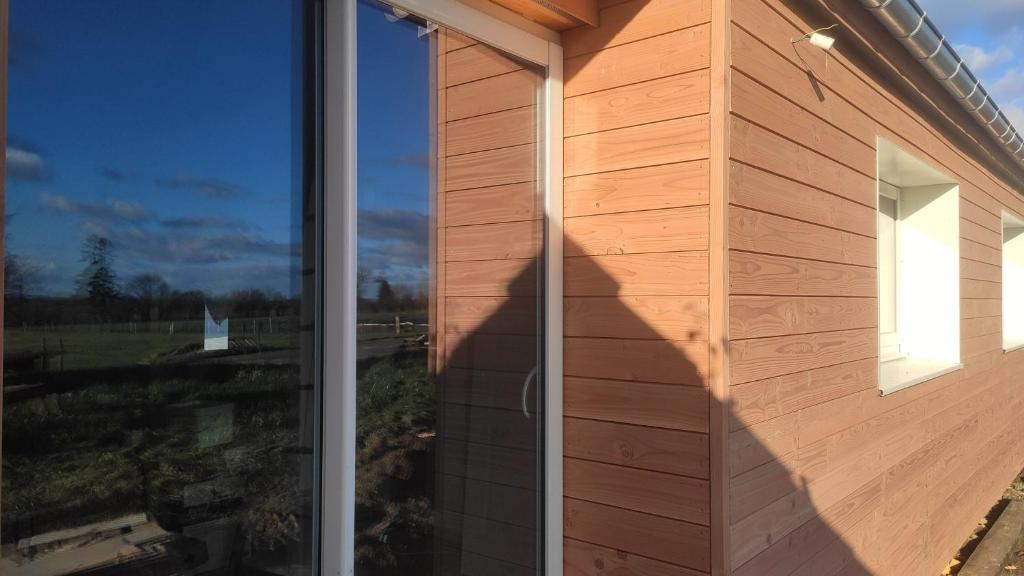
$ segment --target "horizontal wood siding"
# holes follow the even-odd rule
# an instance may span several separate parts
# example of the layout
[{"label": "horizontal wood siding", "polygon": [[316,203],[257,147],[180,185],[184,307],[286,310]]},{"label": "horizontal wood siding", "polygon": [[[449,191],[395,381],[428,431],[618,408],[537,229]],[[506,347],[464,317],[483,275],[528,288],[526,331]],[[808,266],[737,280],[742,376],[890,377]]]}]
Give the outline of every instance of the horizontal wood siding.
[{"label": "horizontal wood siding", "polygon": [[538,102],[544,76],[493,48],[442,28],[437,35],[437,178],[431,260],[433,266],[431,320],[434,368],[441,387],[438,485],[440,489],[441,524],[437,546],[444,551],[444,572],[466,574],[525,574],[533,571],[536,555],[536,429],[522,415],[520,391],[524,380],[537,363],[538,258],[542,241],[542,214],[538,183]]},{"label": "horizontal wood siding", "polygon": [[[1020,382],[1024,353],[1001,351],[1001,210],[1024,212],[1021,195],[973,158],[985,156],[984,150],[963,146],[965,138],[895,80],[895,68],[918,79],[920,91],[955,113],[959,109],[857,2],[740,0],[732,1],[728,244],[730,357],[729,556],[735,576],[871,574],[937,575],[1024,462]],[[877,388],[877,326],[875,217],[876,137],[889,139],[960,182],[962,370],[881,398]],[[844,30],[831,55],[790,40],[836,20]],[[859,48],[855,34],[873,43],[870,49]]]},{"label": "horizontal wood siding", "polygon": [[[708,288],[709,212],[710,0],[635,0],[603,3],[599,27],[582,27],[564,32],[565,224],[565,397],[565,574],[575,576],[695,575],[710,573],[710,516]],[[473,241],[465,253],[488,253],[489,247]],[[501,246],[502,251],[516,251],[514,243]]]}]

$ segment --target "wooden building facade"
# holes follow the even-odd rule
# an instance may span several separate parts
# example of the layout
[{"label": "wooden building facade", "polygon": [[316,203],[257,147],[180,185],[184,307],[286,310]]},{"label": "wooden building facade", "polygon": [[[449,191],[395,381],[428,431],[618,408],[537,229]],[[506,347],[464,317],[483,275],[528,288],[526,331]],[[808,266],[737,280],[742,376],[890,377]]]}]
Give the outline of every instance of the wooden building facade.
[{"label": "wooden building facade", "polygon": [[[1004,350],[1001,255],[1005,215],[1024,215],[1024,171],[860,3],[834,0],[604,0],[597,25],[581,25],[561,33],[565,54],[565,573],[573,576],[734,574],[739,575],[938,574],[1023,465],[1021,351]],[[885,395],[880,391],[879,292],[877,221],[881,139],[890,142],[959,185],[958,215],[942,225],[959,231],[959,367]],[[827,52],[796,39],[833,23],[837,44]]]},{"label": "wooden building facade", "polygon": [[[1024,286],[1024,256],[1009,255],[1011,240],[1024,230],[1024,166],[948,92],[861,2],[850,0],[460,0],[459,4],[558,42],[561,56],[561,210],[553,229],[545,219],[541,182],[544,71],[455,29],[421,24],[431,44],[431,175],[429,241],[429,367],[439,384],[438,425],[417,438],[422,446],[437,441],[427,482],[438,486],[437,574],[527,576],[543,570],[542,523],[562,529],[561,572],[567,576],[932,576],[941,571],[1024,464],[1024,335],[1024,318],[1007,316],[1024,297],[1006,286]],[[527,389],[544,359],[544,248],[552,229],[561,231],[561,406],[528,405]],[[561,409],[561,516],[543,516],[543,430],[533,424]],[[325,486],[351,490],[358,462],[324,457]],[[823,49],[803,40],[825,27],[836,43]],[[324,534],[349,538],[352,526],[324,521]],[[339,274],[324,290],[359,290]],[[328,353],[324,374],[350,369]],[[327,423],[324,438],[347,433]],[[430,5],[429,0],[402,0],[402,6]],[[327,180],[344,170],[327,163]],[[344,403],[333,390],[322,402]],[[395,6],[391,22],[409,15]]]}]

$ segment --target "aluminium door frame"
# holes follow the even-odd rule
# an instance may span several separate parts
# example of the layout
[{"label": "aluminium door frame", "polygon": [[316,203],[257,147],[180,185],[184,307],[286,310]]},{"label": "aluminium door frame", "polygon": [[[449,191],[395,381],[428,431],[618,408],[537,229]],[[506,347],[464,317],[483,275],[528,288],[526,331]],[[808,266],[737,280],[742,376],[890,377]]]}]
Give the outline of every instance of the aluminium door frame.
[{"label": "aluminium door frame", "polygon": [[[323,349],[321,522],[319,544],[320,574],[327,576],[352,576],[354,572],[355,511],[356,360],[356,323],[357,69],[357,0],[326,0],[324,4],[323,96],[323,212]],[[543,94],[544,134],[542,163],[545,213],[544,334],[545,347],[544,448],[544,573],[553,576],[562,573],[563,507],[562,365],[563,255],[562,210],[563,206],[562,137],[563,86],[561,46],[550,38],[543,38],[510,23],[514,16],[500,19],[455,0],[385,0],[389,4],[469,36],[542,67],[547,71]]]}]

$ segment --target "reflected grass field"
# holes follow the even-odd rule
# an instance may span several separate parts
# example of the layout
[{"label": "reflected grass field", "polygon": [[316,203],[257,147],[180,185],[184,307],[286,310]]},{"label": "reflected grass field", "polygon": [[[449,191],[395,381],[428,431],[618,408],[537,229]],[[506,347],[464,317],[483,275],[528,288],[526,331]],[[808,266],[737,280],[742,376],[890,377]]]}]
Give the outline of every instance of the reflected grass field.
[{"label": "reflected grass field", "polygon": [[[232,351],[202,354],[202,333],[176,333],[94,331],[78,326],[61,329],[8,329],[5,334],[5,361],[36,357],[33,370],[16,370],[17,381],[31,386],[31,393],[4,399],[2,533],[3,543],[144,511],[172,533],[200,523],[226,519],[237,525],[241,548],[267,549],[299,540],[302,521],[295,513],[303,508],[300,472],[305,455],[301,446],[297,392],[301,378],[296,359],[274,365],[260,365],[261,352],[271,348],[295,347],[295,334],[260,335],[260,345],[239,347],[232,336]],[[43,369],[41,341],[44,334],[48,343],[64,338],[63,372],[58,369],[59,360],[51,357]],[[183,354],[207,362],[200,365],[176,364],[172,361]]]},{"label": "reflected grass field", "polygon": [[[24,328],[6,327],[4,331],[4,347],[5,367],[13,363],[33,361],[38,364],[46,356],[48,370],[60,370],[62,357],[64,370],[91,369],[127,366],[137,364],[148,364],[168,358],[176,352],[192,347],[201,349],[203,342],[202,324],[178,322],[172,330],[168,322],[153,323],[74,325]],[[294,332],[267,332],[265,321],[263,325],[257,325],[257,331],[240,329],[232,331],[232,339],[249,339],[263,348],[276,349],[295,346]]]}]

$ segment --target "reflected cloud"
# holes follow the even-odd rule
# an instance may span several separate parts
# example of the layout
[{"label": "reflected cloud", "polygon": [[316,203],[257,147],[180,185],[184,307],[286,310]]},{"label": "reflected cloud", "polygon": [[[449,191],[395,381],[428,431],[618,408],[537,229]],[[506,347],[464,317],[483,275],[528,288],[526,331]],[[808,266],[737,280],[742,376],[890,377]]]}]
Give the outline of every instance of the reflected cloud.
[{"label": "reflected cloud", "polygon": [[40,181],[43,177],[44,162],[42,156],[38,153],[25,148],[10,145],[6,147],[5,153],[7,172],[8,178],[18,181]]},{"label": "reflected cloud", "polygon": [[232,199],[242,195],[243,190],[238,186],[216,178],[202,177],[195,177],[188,175],[179,175],[173,178],[156,180],[156,185],[166,189],[177,190],[185,190],[208,199]]},{"label": "reflected cloud", "polygon": [[389,158],[391,162],[398,166],[405,166],[423,169],[426,170],[430,168],[431,162],[431,158],[429,154],[413,154],[409,155],[400,155]]},{"label": "reflected cloud", "polygon": [[97,172],[103,179],[113,183],[122,183],[131,180],[138,179],[136,174],[109,167],[100,167]]},{"label": "reflected cloud", "polygon": [[429,237],[429,219],[426,213],[410,210],[393,208],[375,209],[360,209],[358,215],[358,234],[360,239],[394,241],[405,241],[425,244]]},{"label": "reflected cloud", "polygon": [[161,220],[160,224],[167,228],[176,230],[193,229],[205,229],[232,228],[240,230],[249,230],[253,227],[247,222],[219,217],[181,217]]},{"label": "reflected cloud", "polygon": [[106,203],[95,203],[76,201],[61,195],[51,195],[45,192],[40,194],[40,204],[44,208],[57,213],[81,215],[105,221],[143,222],[153,218],[152,212],[138,202],[109,198]]},{"label": "reflected cloud", "polygon": [[137,258],[150,263],[208,264],[239,260],[248,257],[261,257],[289,258],[298,251],[299,247],[290,243],[273,241],[248,233],[231,233],[208,235],[184,234],[178,231],[169,234],[139,227],[124,229],[107,230],[107,237],[111,240],[122,257]]}]

